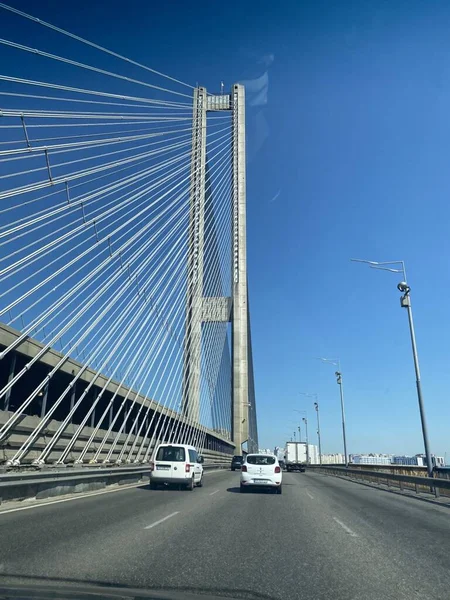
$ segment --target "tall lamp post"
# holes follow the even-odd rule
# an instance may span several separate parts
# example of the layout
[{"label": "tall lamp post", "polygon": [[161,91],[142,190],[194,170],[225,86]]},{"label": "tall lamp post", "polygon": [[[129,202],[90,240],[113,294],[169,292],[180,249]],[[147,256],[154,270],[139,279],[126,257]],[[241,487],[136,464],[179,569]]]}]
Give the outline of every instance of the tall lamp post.
[{"label": "tall lamp post", "polygon": [[327,363],[338,367],[338,369],[335,373],[336,377],[340,390],[341,415],[342,423],[343,439],[344,453],[344,457],[345,467],[348,468],[348,459],[346,439],[345,407],[344,403],[343,380],[339,359],[330,359],[321,357],[318,359],[325,363]]},{"label": "tall lamp post", "polygon": [[322,462],[321,441],[320,427],[319,410],[319,406],[317,401],[315,402],[314,403],[314,407],[316,411],[317,417],[317,434],[318,438],[319,456],[319,462],[320,466],[322,466]]},{"label": "tall lamp post", "polygon": [[308,466],[310,462],[309,459],[309,450],[308,431],[308,422],[306,417],[303,417],[302,419],[305,424],[305,428],[306,444],[307,463]]},{"label": "tall lamp post", "polygon": [[[409,326],[416,380],[416,385],[423,438],[427,467],[427,471],[428,477],[433,477],[433,467],[429,444],[428,433],[422,393],[420,372],[418,356],[412,312],[410,294],[410,288],[407,282],[405,266],[404,261],[387,261],[383,262],[371,261],[360,259],[350,259],[354,262],[360,262],[369,264],[371,268],[397,273],[402,275],[403,279],[397,286],[398,290],[402,293],[400,300],[400,306],[407,309]],[[400,268],[392,267],[399,264]]]},{"label": "tall lamp post", "polygon": [[319,461],[320,465],[322,464],[321,445],[320,429],[320,425],[318,409],[318,394],[316,393],[309,394],[311,393],[300,392],[300,394],[314,399],[314,407],[317,413],[317,433],[318,437],[319,457]]}]

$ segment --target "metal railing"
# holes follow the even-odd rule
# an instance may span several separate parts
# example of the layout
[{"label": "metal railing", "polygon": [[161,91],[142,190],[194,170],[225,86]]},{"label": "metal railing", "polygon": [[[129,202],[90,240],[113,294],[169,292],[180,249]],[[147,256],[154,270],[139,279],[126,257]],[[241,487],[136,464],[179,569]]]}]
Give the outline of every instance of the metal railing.
[{"label": "metal railing", "polygon": [[360,469],[356,469],[334,466],[311,466],[307,469],[317,471],[322,473],[364,481],[371,483],[384,484],[388,487],[398,487],[399,491],[411,490],[418,494],[422,492],[432,493],[435,497],[439,497],[442,493],[446,496],[450,496],[450,479],[415,476]]}]

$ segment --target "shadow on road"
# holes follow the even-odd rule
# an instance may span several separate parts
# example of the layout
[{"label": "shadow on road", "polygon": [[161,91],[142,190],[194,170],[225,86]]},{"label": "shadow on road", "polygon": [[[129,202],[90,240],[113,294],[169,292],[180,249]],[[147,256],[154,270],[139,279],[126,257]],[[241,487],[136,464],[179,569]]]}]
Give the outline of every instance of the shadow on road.
[{"label": "shadow on road", "polygon": [[[274,494],[275,490],[271,488],[257,487],[249,487],[246,491],[247,494],[255,493]],[[232,488],[227,488],[227,492],[241,494],[240,487],[230,487]]]}]

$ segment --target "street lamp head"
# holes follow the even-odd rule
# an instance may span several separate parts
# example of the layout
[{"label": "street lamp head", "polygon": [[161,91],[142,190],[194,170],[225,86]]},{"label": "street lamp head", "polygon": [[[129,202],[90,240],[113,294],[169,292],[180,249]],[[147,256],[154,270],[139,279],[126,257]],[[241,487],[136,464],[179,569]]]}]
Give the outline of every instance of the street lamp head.
[{"label": "street lamp head", "polygon": [[316,402],[314,402],[314,406],[316,411],[318,410],[318,403]]},{"label": "street lamp head", "polygon": [[407,294],[410,292],[410,288],[408,285],[404,280],[397,285],[398,290],[403,293]]}]

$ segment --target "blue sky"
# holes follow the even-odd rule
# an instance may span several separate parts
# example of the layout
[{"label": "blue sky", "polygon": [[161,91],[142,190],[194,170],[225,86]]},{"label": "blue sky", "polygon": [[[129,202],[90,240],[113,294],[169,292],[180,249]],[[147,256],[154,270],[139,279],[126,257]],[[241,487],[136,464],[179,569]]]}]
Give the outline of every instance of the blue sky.
[{"label": "blue sky", "polygon": [[[185,2],[160,3],[137,0],[111,3],[79,1],[76,5],[51,1],[39,4],[15,0],[11,4],[189,83],[219,92],[222,79],[227,89],[236,81],[250,81],[265,75],[268,82],[267,102],[248,109],[248,246],[253,342],[260,439],[263,448],[283,444],[296,426],[298,415],[292,409],[307,410],[311,423],[314,418],[312,403],[298,392],[319,393],[324,451],[341,451],[339,395],[332,368],[313,359],[317,356],[340,357],[345,385],[349,451],[411,453],[423,451],[406,312],[400,308],[396,276],[350,263],[350,257],[406,261],[413,303],[431,448],[436,453],[450,452],[449,431],[450,355],[448,306],[450,239],[448,234],[450,219],[450,101],[450,5],[446,2],[315,2],[201,3],[195,7]],[[2,14],[9,38],[41,47],[46,31],[30,39],[26,22]],[[81,60],[92,58],[91,52],[67,42],[64,47],[78,51]],[[73,84],[89,86],[89,75],[76,73]],[[57,80],[58,67],[48,63],[46,77]]]}]

